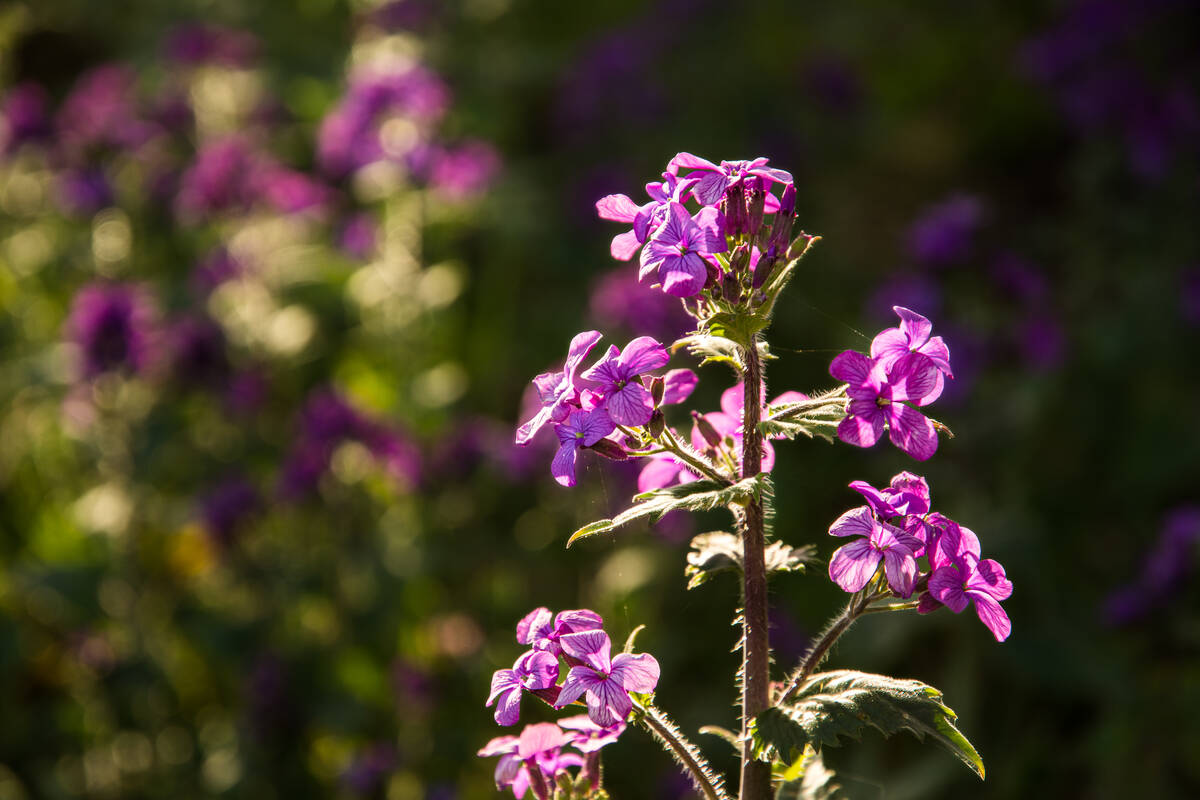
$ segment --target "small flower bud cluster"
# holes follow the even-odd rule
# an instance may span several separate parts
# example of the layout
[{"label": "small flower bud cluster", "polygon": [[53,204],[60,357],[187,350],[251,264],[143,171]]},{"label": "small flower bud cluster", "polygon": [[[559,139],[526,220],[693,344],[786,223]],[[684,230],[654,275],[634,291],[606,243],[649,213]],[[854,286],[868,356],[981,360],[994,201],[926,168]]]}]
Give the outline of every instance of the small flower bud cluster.
[{"label": "small flower bud cluster", "polygon": [[903,471],[892,479],[889,487],[879,490],[860,480],[849,485],[864,496],[868,503],[844,513],[829,527],[829,535],[861,537],[836,550],[829,564],[829,577],[846,592],[861,592],[876,576],[882,563],[884,579],[896,597],[908,598],[923,586],[917,610],[926,614],[944,605],[959,614],[972,602],[981,621],[1000,642],[1007,638],[1012,626],[999,601],[1009,598],[1013,587],[1000,563],[982,557],[977,535],[931,508],[930,490],[925,478]]},{"label": "small flower bud cluster", "polygon": [[918,460],[928,460],[936,451],[938,442],[935,424],[910,404],[925,406],[937,399],[943,391],[945,377],[953,377],[949,363],[949,350],[940,336],[930,338],[932,325],[928,319],[906,308],[894,306],[902,322],[898,327],[881,332],[872,341],[870,357],[855,351],[844,351],[832,361],[829,372],[836,378],[847,383],[847,415],[837,428],[839,438],[844,442],[862,447],[870,447],[878,441],[886,425],[892,443]]},{"label": "small flower bud cluster", "polygon": [[[567,786],[592,790],[599,788],[599,749],[617,740],[634,705],[629,692],[650,693],[656,688],[661,669],[652,655],[624,653],[611,656],[611,639],[602,629],[603,620],[596,612],[586,609],[564,611],[555,615],[544,606],[532,611],[517,624],[517,642],[530,647],[510,668],[495,671],[486,706],[496,705],[495,718],[499,725],[514,725],[519,719],[521,693],[530,692],[557,709],[585,700],[588,714],[561,719],[557,725],[546,723],[527,726],[519,737],[507,736],[495,738],[477,753],[481,756],[501,755],[495,776],[498,789],[508,785],[519,799],[530,788],[539,800],[552,797],[551,787],[564,784],[562,777],[568,767],[583,767],[575,781],[565,780]],[[572,747],[583,755],[562,752],[563,747]]]}]

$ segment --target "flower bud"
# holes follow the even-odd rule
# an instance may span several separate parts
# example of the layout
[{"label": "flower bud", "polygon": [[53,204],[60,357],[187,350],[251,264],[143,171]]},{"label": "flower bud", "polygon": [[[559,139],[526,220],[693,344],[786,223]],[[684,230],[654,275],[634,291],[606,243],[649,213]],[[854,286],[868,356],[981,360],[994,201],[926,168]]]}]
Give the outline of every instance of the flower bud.
[{"label": "flower bud", "polygon": [[757,289],[761,288],[766,283],[774,269],[776,263],[778,259],[777,248],[772,245],[760,258],[755,267],[752,284],[752,288]]},{"label": "flower bud", "polygon": [[622,461],[628,459],[628,454],[624,448],[618,443],[606,438],[601,438],[590,448],[603,457],[617,461]]},{"label": "flower bud", "polygon": [[774,247],[780,254],[784,251],[790,238],[795,216],[794,212],[795,192],[793,185],[789,184],[784,192],[784,198],[781,202],[781,207],[776,214],[767,243],[767,248]]},{"label": "flower bud", "polygon": [[696,411],[691,411],[694,423],[704,439],[709,446],[715,448],[721,445],[721,436],[711,424],[711,423]]},{"label": "flower bud", "polygon": [[745,190],[743,183],[739,180],[727,188],[719,207],[725,217],[725,230],[728,235],[739,236],[747,232],[747,225],[748,219],[747,214]]},{"label": "flower bud", "polygon": [[715,287],[719,285],[722,276],[721,271],[717,266],[705,259],[704,261],[707,273],[707,279],[704,288],[707,289]]},{"label": "flower bud", "polygon": [[807,250],[819,237],[811,235],[801,232],[792,242],[787,251],[787,259],[792,260],[799,258],[804,255]]},{"label": "flower bud", "polygon": [[737,303],[741,293],[741,284],[737,275],[731,271],[724,276],[722,283],[722,293],[725,300],[733,304]]},{"label": "flower bud", "polygon": [[628,449],[633,450],[640,450],[643,446],[642,442],[632,436],[627,436],[623,438],[622,444]]},{"label": "flower bud", "polygon": [[757,238],[763,221],[764,213],[766,192],[762,179],[755,176],[749,183],[748,192],[747,213],[748,217],[747,224],[747,231],[753,241]]},{"label": "flower bud", "polygon": [[743,274],[750,260],[750,244],[743,243],[735,248],[730,257],[730,271],[737,275]]},{"label": "flower bud", "polygon": [[[657,408],[661,405],[665,394],[665,381],[663,377],[659,376],[655,376],[650,379],[648,389],[651,395],[654,407]],[[647,376],[643,376],[644,380]]]},{"label": "flower bud", "polygon": [[651,436],[656,439],[662,435],[665,429],[665,417],[662,411],[656,409],[647,425],[647,428]]}]

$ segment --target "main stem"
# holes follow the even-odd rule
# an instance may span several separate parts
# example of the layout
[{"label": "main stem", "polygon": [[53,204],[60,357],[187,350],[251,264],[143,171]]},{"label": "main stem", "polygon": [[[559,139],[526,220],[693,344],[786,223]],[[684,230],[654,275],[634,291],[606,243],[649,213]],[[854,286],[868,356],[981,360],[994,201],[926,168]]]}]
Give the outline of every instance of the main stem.
[{"label": "main stem", "polygon": [[[765,800],[770,797],[771,783],[770,764],[753,758],[751,745],[746,736],[749,721],[769,707],[769,651],[767,578],[765,560],[764,509],[761,497],[751,501],[746,507],[742,532],[744,585],[743,638],[742,745],[740,800]],[[750,342],[745,354],[743,427],[742,478],[752,477],[760,473],[763,443],[759,424],[761,420],[763,373],[755,336]]]}]

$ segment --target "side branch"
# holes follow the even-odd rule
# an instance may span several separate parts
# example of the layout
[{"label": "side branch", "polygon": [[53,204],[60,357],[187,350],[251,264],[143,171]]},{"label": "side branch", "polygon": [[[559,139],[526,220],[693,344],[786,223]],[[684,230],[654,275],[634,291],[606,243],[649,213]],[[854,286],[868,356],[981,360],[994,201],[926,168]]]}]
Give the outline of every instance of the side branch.
[{"label": "side branch", "polygon": [[730,800],[724,789],[724,781],[711,767],[692,743],[687,740],[671,720],[659,709],[650,705],[643,706],[635,700],[635,706],[641,713],[638,719],[687,772],[696,788],[708,800]]}]

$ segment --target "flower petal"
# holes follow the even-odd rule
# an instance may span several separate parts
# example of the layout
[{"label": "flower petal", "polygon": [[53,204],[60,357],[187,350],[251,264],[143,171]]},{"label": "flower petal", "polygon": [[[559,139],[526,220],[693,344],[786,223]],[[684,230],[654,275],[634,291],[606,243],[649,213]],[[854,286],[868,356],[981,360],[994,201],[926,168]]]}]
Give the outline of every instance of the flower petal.
[{"label": "flower petal", "polygon": [[977,615],[984,624],[992,633],[998,642],[1006,640],[1011,632],[1011,621],[1000,605],[998,601],[984,592],[969,591],[965,593],[970,596],[974,603]]},{"label": "flower petal", "polygon": [[642,244],[637,235],[636,230],[631,230],[614,236],[610,244],[610,253],[613,258],[622,261],[628,261]]},{"label": "flower petal", "polygon": [[658,269],[658,278],[664,293],[677,297],[691,297],[702,290],[707,279],[707,270],[700,255],[694,251],[681,255],[672,255],[662,259]]},{"label": "flower petal", "polygon": [[562,708],[578,700],[584,693],[602,680],[595,670],[588,666],[578,665],[570,669],[554,704],[556,708]]},{"label": "flower petal", "polygon": [[552,614],[548,608],[540,607],[530,612],[517,623],[516,634],[516,641],[521,644],[532,645],[539,639],[545,638],[552,631]]},{"label": "flower petal", "polygon": [[678,461],[669,457],[653,457],[648,461],[639,474],[637,484],[639,493],[667,487],[675,484],[678,480],[683,467]]},{"label": "flower petal", "polygon": [[899,597],[906,598],[911,597],[917,574],[917,563],[910,550],[904,546],[887,548],[883,553],[885,573],[889,586]]},{"label": "flower petal", "polygon": [[942,376],[930,358],[919,353],[907,353],[892,364],[887,370],[887,380],[890,391],[890,398],[895,402],[910,400],[923,405],[933,401],[941,392]]},{"label": "flower petal", "polygon": [[855,386],[862,386],[871,382],[874,361],[858,351],[847,350],[835,357],[831,363],[829,371],[834,378]]},{"label": "flower petal", "polygon": [[879,552],[873,549],[867,540],[859,539],[840,548],[835,552],[830,562],[829,569],[830,578],[846,592],[858,592],[869,582],[876,572],[881,556]]},{"label": "flower petal", "polygon": [[698,377],[694,372],[688,369],[676,369],[666,373],[664,377],[664,391],[662,404],[667,405],[681,404],[690,396],[698,383]]},{"label": "flower petal", "polygon": [[901,318],[899,328],[906,336],[910,344],[910,349],[917,350],[928,341],[932,330],[932,323],[925,317],[902,306],[893,306],[893,311]]},{"label": "flower petal", "polygon": [[955,613],[961,613],[967,606],[969,601],[962,587],[963,576],[960,570],[952,566],[946,566],[935,569],[930,576],[928,584],[930,594],[938,601],[950,608]]},{"label": "flower petal", "polygon": [[606,399],[606,408],[613,422],[617,424],[636,427],[648,424],[653,414],[653,402],[650,394],[640,383],[630,382],[618,391],[610,393]]},{"label": "flower petal", "polygon": [[983,592],[997,600],[1004,600],[1011,596],[1013,589],[1013,584],[1006,576],[1002,565],[991,559],[986,559],[978,562],[974,572],[968,580],[968,590]]},{"label": "flower petal", "polygon": [[648,653],[634,654],[621,653],[613,658],[610,679],[616,681],[626,690],[644,693],[654,691],[660,676],[660,666],[654,657]]},{"label": "flower petal", "polygon": [[634,339],[625,347],[618,360],[624,378],[628,379],[666,365],[670,359],[670,355],[663,345],[651,337],[647,336],[642,336]]},{"label": "flower petal", "polygon": [[668,169],[674,173],[680,168],[708,170],[716,172],[722,171],[718,165],[705,159],[686,152],[680,152],[668,162]]},{"label": "flower petal", "polygon": [[930,420],[918,411],[910,406],[895,403],[889,406],[889,437],[896,446],[917,460],[927,460],[936,452],[938,444],[937,434]]},{"label": "flower petal", "polygon": [[519,737],[518,748],[518,754],[520,758],[527,760],[547,751],[562,747],[569,741],[569,735],[555,724],[551,723],[539,723],[526,726]]},{"label": "flower petal", "polygon": [[494,671],[491,682],[491,688],[489,696],[485,703],[485,707],[492,705],[500,694],[513,688],[513,687],[520,688],[519,679],[514,670],[510,669],[503,669]]},{"label": "flower petal", "polygon": [[551,463],[551,473],[559,484],[569,488],[576,484],[576,476],[575,469],[577,457],[577,439],[572,439],[561,444]]},{"label": "flower petal", "polygon": [[838,436],[843,442],[865,448],[873,446],[882,434],[884,426],[884,415],[875,413],[868,418],[852,414],[843,419],[839,424],[837,430]]},{"label": "flower petal", "polygon": [[606,220],[631,223],[640,211],[639,206],[625,194],[612,194],[599,199],[595,204],[599,217]]},{"label": "flower petal", "polygon": [[560,644],[565,652],[572,657],[586,661],[602,672],[608,672],[611,667],[610,657],[611,641],[606,633],[600,630],[589,630],[563,635],[560,639]]},{"label": "flower petal", "polygon": [[830,535],[841,537],[850,536],[857,536],[870,537],[876,528],[877,522],[869,506],[859,506],[844,513],[832,523],[828,531]]}]

